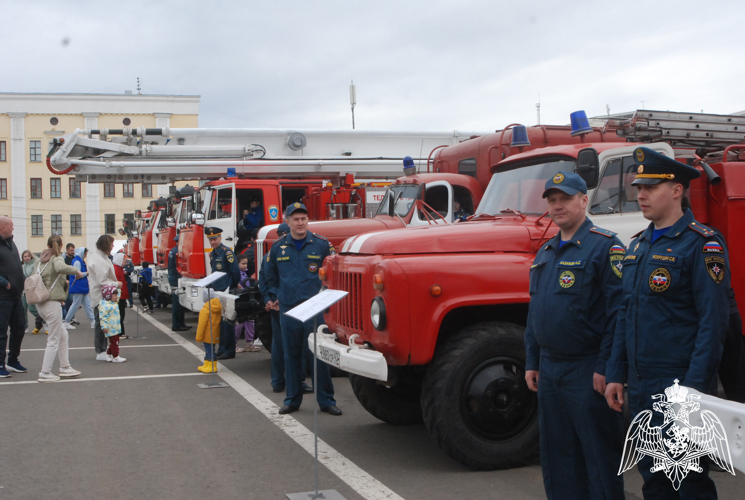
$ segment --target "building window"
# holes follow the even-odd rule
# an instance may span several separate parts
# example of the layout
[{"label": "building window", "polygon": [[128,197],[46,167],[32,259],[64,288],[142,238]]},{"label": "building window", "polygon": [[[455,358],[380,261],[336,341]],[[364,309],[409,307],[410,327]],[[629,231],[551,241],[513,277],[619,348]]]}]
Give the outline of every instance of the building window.
[{"label": "building window", "polygon": [[142,184],[142,197],[152,197],[152,184]]},{"label": "building window", "polygon": [[30,162],[41,162],[41,140],[30,140]]},{"label": "building window", "polygon": [[132,125],[131,124],[131,119],[129,118],[124,118],[122,121],[122,123],[126,126]]},{"label": "building window", "polygon": [[41,215],[31,215],[32,229],[32,236],[43,236],[43,221]]},{"label": "building window", "polygon": [[70,182],[69,186],[70,190],[70,198],[80,198],[81,196],[81,183],[73,178],[70,178],[69,182]]},{"label": "building window", "polygon": [[61,179],[57,178],[50,178],[50,198],[61,198]]},{"label": "building window", "polygon": [[70,233],[72,235],[82,235],[82,216],[79,214],[70,214],[70,224],[71,228]]},{"label": "building window", "polygon": [[6,141],[0,141],[0,161],[6,161]]},{"label": "building window", "polygon": [[134,184],[132,183],[124,183],[123,186],[123,197],[134,197]]},{"label": "building window", "polygon": [[7,199],[7,179],[0,179],[0,199]]},{"label": "building window", "polygon": [[53,235],[62,235],[62,215],[51,215],[51,230]]},{"label": "building window", "polygon": [[33,178],[29,181],[31,181],[31,199],[42,199],[42,178]]},{"label": "building window", "polygon": [[114,234],[115,232],[115,214],[105,214],[105,234]]},{"label": "building window", "polygon": [[104,183],[104,197],[107,198],[114,198],[116,195],[115,188],[116,184],[114,183]]},{"label": "building window", "polygon": [[58,118],[57,117],[54,117],[50,118],[50,124],[54,126],[56,126],[59,122]]}]

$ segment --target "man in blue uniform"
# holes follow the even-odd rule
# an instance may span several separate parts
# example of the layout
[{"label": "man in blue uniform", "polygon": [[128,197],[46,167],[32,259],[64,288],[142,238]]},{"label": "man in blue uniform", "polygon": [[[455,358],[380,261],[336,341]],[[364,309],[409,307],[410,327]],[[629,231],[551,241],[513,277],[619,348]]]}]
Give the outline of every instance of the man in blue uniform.
[{"label": "man in blue uniform", "polygon": [[[178,294],[175,292],[178,287],[178,280],[181,276],[177,269],[178,244],[170,250],[168,257],[168,281],[171,288],[172,310],[172,331],[186,331],[192,327],[185,325],[185,313],[184,309],[180,304]],[[173,240],[178,243],[179,239],[178,233]]]},{"label": "man in blue uniform", "polygon": [[250,233],[262,227],[263,225],[263,208],[260,200],[256,198],[252,198],[250,201],[249,209],[243,211],[243,224],[245,229]]},{"label": "man in blue uniform", "polygon": [[546,182],[543,198],[547,198],[549,215],[561,231],[540,248],[530,270],[530,307],[525,335],[526,353],[526,381],[530,389],[538,392],[541,460],[546,494],[549,499],[581,498],[604,499],[624,499],[623,478],[617,475],[619,457],[622,453],[623,427],[621,416],[609,409],[604,398],[606,365],[611,349],[616,316],[621,294],[622,261],[625,250],[615,233],[596,227],[586,215],[588,198],[586,182],[577,173],[561,171]]},{"label": "man in blue uniform", "polygon": [[[266,276],[266,286],[269,296],[275,295],[277,300],[266,303],[272,309],[279,310],[284,352],[286,395],[283,407],[279,410],[279,414],[287,414],[298,410],[303,400],[302,377],[302,359],[304,352],[309,351],[307,338],[314,328],[314,320],[301,323],[285,314],[288,311],[317,294],[321,289],[321,281],[317,274],[324,260],[331,252],[331,245],[325,238],[307,230],[308,221],[307,210],[303,204],[295,203],[288,206],[285,212],[285,217],[291,232],[274,242],[264,264]],[[332,415],[341,415],[341,411],[336,407],[333,387],[328,364],[318,361],[317,366],[317,400],[321,410]],[[323,316],[319,315],[319,326],[323,321]]]},{"label": "man in blue uniform", "polygon": [[[699,171],[645,147],[639,147],[633,152],[638,169],[633,185],[638,188],[638,200],[644,217],[651,221],[650,225],[632,241],[624,260],[623,281],[623,299],[619,311],[611,358],[608,364],[606,397],[611,408],[621,412],[623,403],[623,382],[628,381],[628,396],[632,419],[642,410],[652,410],[652,427],[663,423],[663,414],[653,410],[653,395],[661,394],[678,379],[680,384],[711,394],[715,392],[717,369],[728,327],[730,282],[727,251],[723,241],[715,232],[695,220],[691,211],[682,207],[682,200],[690,181],[701,176]],[[690,470],[677,491],[663,471],[651,472],[653,459],[645,455],[637,464],[644,481],[644,498],[716,498],[716,488],[708,473],[708,464],[705,459],[700,462],[701,472]]]},{"label": "man in blue uniform", "polygon": [[[211,246],[213,250],[210,254],[210,262],[212,273],[217,271],[227,273],[209,286],[216,291],[226,291],[237,286],[240,280],[240,272],[237,261],[232,250],[221,243],[221,237],[222,229],[215,227],[210,227],[205,229],[205,234],[208,238]],[[234,327],[232,326],[223,319],[221,322],[221,328],[220,343],[217,354],[217,359],[222,360],[235,358],[235,352],[236,344]]]}]

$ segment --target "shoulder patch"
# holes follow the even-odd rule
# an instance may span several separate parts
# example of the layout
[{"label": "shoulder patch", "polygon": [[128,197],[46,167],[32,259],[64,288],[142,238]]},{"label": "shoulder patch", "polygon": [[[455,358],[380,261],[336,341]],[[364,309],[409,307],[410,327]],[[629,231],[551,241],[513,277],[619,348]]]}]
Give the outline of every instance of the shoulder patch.
[{"label": "shoulder patch", "polygon": [[589,231],[608,237],[612,237],[616,235],[617,233],[596,226],[592,226]]},{"label": "shoulder patch", "polygon": [[713,240],[705,243],[702,250],[704,254],[723,254],[724,250],[721,244],[717,240]]},{"label": "shoulder patch", "polygon": [[688,227],[692,229],[702,235],[708,237],[715,236],[716,233],[710,228],[695,221],[690,223]]},{"label": "shoulder patch", "polygon": [[329,240],[325,237],[321,235],[316,233],[312,233],[314,236],[322,240],[328,241]]}]

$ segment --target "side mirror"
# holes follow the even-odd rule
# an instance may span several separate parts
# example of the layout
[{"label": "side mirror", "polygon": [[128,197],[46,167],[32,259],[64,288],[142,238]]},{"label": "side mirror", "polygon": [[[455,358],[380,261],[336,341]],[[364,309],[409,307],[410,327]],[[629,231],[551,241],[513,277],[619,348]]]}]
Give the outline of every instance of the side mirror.
[{"label": "side mirror", "polygon": [[141,210],[135,210],[135,211],[134,215],[135,219],[140,219],[142,218],[142,214]]},{"label": "side mirror", "polygon": [[577,158],[577,174],[586,182],[588,189],[592,189],[596,187],[598,181],[599,171],[599,160],[597,151],[593,148],[587,148],[580,151]]},{"label": "side mirror", "polygon": [[197,225],[204,226],[205,222],[204,217],[204,215],[200,213],[196,213],[192,214],[192,223],[196,224]]}]

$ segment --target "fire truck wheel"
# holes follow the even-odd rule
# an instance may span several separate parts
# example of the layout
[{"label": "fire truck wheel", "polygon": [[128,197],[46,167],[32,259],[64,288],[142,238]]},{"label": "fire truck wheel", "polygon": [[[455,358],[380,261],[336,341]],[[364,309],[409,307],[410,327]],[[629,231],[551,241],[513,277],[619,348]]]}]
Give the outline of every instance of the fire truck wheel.
[{"label": "fire truck wheel", "polygon": [[359,402],[370,414],[387,423],[397,425],[405,425],[418,424],[422,422],[422,412],[420,400],[421,385],[400,382],[391,387],[387,387],[374,380],[350,373],[349,377],[353,391]]},{"label": "fire truck wheel", "polygon": [[272,349],[272,339],[271,316],[268,314],[261,314],[255,321],[255,335],[262,343],[264,348],[270,353]]},{"label": "fire truck wheel", "polygon": [[538,407],[536,394],[529,390],[524,380],[524,327],[506,322],[485,322],[464,328],[438,348],[425,376],[421,400],[424,422],[430,434],[447,454],[459,462],[475,470],[490,470],[521,466],[531,461],[539,451]]}]

